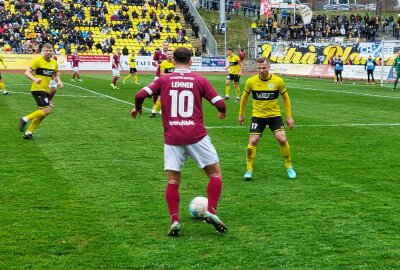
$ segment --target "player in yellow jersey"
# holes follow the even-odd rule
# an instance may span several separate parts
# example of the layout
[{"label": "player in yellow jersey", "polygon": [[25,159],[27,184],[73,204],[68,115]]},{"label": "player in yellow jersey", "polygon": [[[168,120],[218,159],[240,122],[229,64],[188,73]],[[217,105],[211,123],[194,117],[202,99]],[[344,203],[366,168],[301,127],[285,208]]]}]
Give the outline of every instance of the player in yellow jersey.
[{"label": "player in yellow jersey", "polygon": [[133,75],[134,80],[135,84],[141,84],[138,82],[138,78],[136,64],[136,60],[135,51],[133,50],[128,60],[129,65],[130,69],[130,74],[127,75],[123,80],[123,84],[125,84],[128,79]]},{"label": "player in yellow jersey", "polygon": [[[164,76],[167,74],[169,74],[175,71],[175,64],[173,58],[173,51],[171,50],[167,50],[166,55],[166,60],[162,61],[160,65],[160,77]],[[150,118],[154,118],[155,117],[157,112],[160,112],[161,104],[160,98],[159,96],[153,108],[152,112],[149,116]]]},{"label": "player in yellow jersey", "polygon": [[[10,92],[6,91],[5,86],[4,79],[3,81],[2,75],[0,72],[0,89],[3,91],[3,95],[8,95],[9,93]],[[7,67],[4,62],[2,55],[0,55],[0,61],[5,69],[6,67],[7,69]]]},{"label": "player in yellow jersey", "polygon": [[239,102],[240,93],[240,89],[239,84],[240,76],[242,73],[242,62],[239,57],[234,53],[232,49],[228,48],[226,52],[227,56],[227,62],[228,64],[225,70],[229,69],[229,73],[227,77],[225,89],[225,100],[229,100],[230,89],[230,85],[233,80],[235,89],[236,95],[236,100],[234,101]]},{"label": "player in yellow jersey", "polygon": [[33,139],[33,132],[40,124],[44,118],[52,112],[49,99],[49,87],[52,77],[56,80],[59,88],[63,88],[63,84],[59,76],[58,69],[58,63],[53,58],[53,46],[48,43],[43,45],[42,52],[44,55],[34,59],[26,71],[24,75],[32,81],[31,90],[32,95],[36,102],[38,107],[38,109],[20,119],[19,128],[24,133],[26,124],[30,121],[33,121],[24,134],[23,139]]},{"label": "player in yellow jersey", "polygon": [[294,180],[297,176],[293,168],[291,162],[291,153],[289,144],[287,140],[278,99],[280,94],[282,96],[286,114],[286,122],[291,129],[294,127],[294,121],[292,117],[290,99],[283,79],[273,74],[269,73],[270,67],[270,63],[268,59],[264,58],[259,58],[256,63],[258,74],[249,78],[246,82],[241,100],[238,121],[240,125],[244,125],[244,116],[245,108],[247,104],[250,93],[253,99],[253,108],[250,129],[250,137],[246,153],[247,171],[244,176],[245,180],[251,180],[253,175],[253,162],[256,155],[256,147],[267,125],[273,134],[280,147],[280,152],[284,159],[285,167],[289,178]]}]

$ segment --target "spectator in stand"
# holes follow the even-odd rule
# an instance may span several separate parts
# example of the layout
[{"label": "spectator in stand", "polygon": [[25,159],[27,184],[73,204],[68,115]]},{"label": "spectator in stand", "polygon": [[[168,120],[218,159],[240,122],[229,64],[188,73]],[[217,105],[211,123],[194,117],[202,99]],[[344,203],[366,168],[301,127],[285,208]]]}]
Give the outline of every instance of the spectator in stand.
[{"label": "spectator in stand", "polygon": [[204,36],[203,34],[201,42],[202,46],[202,52],[205,53],[207,52],[207,45],[208,41],[205,34]]},{"label": "spectator in stand", "polygon": [[246,55],[246,53],[244,49],[240,49],[239,56],[240,60],[243,61]]},{"label": "spectator in stand", "polygon": [[127,47],[125,45],[122,50],[122,55],[127,56],[125,55],[129,55],[129,52]]},{"label": "spectator in stand", "polygon": [[202,53],[201,50],[197,47],[194,54],[196,57],[200,57]]},{"label": "spectator in stand", "polygon": [[199,38],[199,25],[195,22],[192,27],[192,30],[195,38]]}]

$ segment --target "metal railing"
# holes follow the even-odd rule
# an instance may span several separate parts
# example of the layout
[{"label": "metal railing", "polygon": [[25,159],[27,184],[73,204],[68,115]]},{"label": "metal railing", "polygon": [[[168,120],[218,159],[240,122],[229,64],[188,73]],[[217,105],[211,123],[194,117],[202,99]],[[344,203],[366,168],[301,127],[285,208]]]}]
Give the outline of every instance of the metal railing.
[{"label": "metal railing", "polygon": [[218,45],[215,39],[201,17],[192,1],[190,0],[185,0],[191,14],[194,18],[194,22],[196,22],[199,26],[199,33],[202,38],[204,34],[207,40],[207,47],[208,55],[218,55]]}]

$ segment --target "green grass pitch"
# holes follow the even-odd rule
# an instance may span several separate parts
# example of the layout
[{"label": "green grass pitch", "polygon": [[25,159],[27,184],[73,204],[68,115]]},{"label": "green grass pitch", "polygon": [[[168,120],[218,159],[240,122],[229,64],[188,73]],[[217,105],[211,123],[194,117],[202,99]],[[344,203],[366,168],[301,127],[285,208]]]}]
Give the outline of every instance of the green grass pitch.
[{"label": "green grass pitch", "polygon": [[[189,203],[194,196],[206,196],[207,178],[192,160],[188,160],[181,185],[181,209],[182,230],[179,238],[167,237],[169,218],[164,197],[165,179],[163,168],[163,132],[160,118],[150,119],[147,110],[135,121],[130,116],[135,94],[140,88],[131,81],[124,85],[119,81],[120,90],[111,90],[111,75],[83,74],[83,83],[71,83],[69,74],[62,75],[66,87],[55,96],[53,114],[47,117],[34,135],[36,140],[24,141],[17,127],[19,118],[35,109],[35,104],[30,94],[30,81],[21,74],[3,74],[10,96],[0,96],[0,269],[279,269],[400,269],[400,165],[400,92],[358,82],[335,84],[332,80],[285,78],[292,105],[295,128],[286,132],[292,149],[293,164],[299,176],[294,182],[287,178],[277,144],[269,131],[265,132],[257,150],[253,182],[243,182],[250,110],[248,105],[245,127],[237,125],[238,104],[231,100],[227,102],[227,118],[219,121],[216,109],[205,102],[205,120],[209,133],[220,156],[224,185],[218,213],[230,230],[226,235],[218,235],[212,226],[192,219],[188,211]],[[220,94],[224,95],[225,75],[207,75]],[[142,86],[152,81],[154,75],[138,75]],[[151,100],[145,100],[145,108],[151,108]],[[247,76],[243,76],[240,83],[242,89]]]}]

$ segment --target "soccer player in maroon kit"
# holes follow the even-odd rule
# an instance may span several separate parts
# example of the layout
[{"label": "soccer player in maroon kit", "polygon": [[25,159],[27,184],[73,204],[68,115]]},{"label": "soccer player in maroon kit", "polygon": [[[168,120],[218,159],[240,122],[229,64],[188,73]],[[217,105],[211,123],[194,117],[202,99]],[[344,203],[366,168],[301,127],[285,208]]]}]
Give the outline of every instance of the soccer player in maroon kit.
[{"label": "soccer player in maroon kit", "polygon": [[179,207],[180,199],[179,188],[181,180],[181,172],[189,155],[205,172],[209,180],[207,188],[208,200],[208,208],[205,214],[204,220],[214,226],[217,231],[221,233],[227,232],[227,228],[216,214],[217,207],[222,189],[222,175],[218,155],[212,144],[204,124],[202,104],[202,98],[204,98],[216,107],[219,112],[218,117],[223,120],[226,115],[226,107],[223,99],[216,91],[207,79],[190,71],[191,59],[191,50],[181,47],[174,50],[175,71],[162,77],[140,90],[135,97],[135,108],[130,112],[133,118],[142,113],[142,105],[145,98],[154,95],[160,95],[162,102],[161,108],[165,142],[164,147],[164,168],[166,172],[167,182],[165,195],[171,219],[171,225],[168,236],[178,236],[180,230]]},{"label": "soccer player in maroon kit", "polygon": [[[50,82],[49,89],[49,100],[50,106],[53,106],[52,102],[51,102],[53,98],[57,91],[57,84],[56,75],[60,77],[61,77],[61,73],[59,72],[56,74],[54,73]],[[56,55],[53,55],[53,59],[56,61],[58,60]]]},{"label": "soccer player in maroon kit", "polygon": [[[161,77],[161,74],[160,65],[163,61],[167,59],[167,55],[166,57],[167,52],[169,49],[169,42],[167,41],[163,41],[162,44],[162,51],[159,50],[155,52],[154,56],[153,57],[153,63],[157,68],[157,69],[154,81]],[[153,105],[152,112],[149,116],[149,117],[154,118],[156,115],[156,107],[157,99],[160,97],[156,95],[154,95],[153,98]]]},{"label": "soccer player in maroon kit", "polygon": [[74,55],[72,55],[71,64],[72,69],[73,67],[74,73],[71,79],[71,82],[75,82],[74,78],[77,77],[80,82],[83,82],[80,77],[79,70],[79,63],[81,62],[79,58],[78,51],[79,50],[75,50]]},{"label": "soccer player in maroon kit", "polygon": [[110,84],[113,89],[119,89],[116,85],[116,83],[120,76],[119,67],[123,70],[120,59],[121,55],[120,49],[118,48],[113,56],[112,61],[112,65],[113,79],[111,84]]}]

